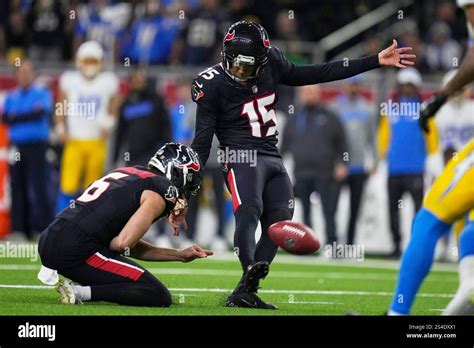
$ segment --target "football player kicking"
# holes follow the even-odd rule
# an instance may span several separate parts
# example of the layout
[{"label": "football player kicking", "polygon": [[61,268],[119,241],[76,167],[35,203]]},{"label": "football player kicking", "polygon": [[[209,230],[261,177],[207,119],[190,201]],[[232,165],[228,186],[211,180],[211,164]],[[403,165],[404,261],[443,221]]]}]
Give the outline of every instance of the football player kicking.
[{"label": "football player kicking", "polygon": [[[397,285],[392,303],[388,315],[404,315],[409,314],[417,292],[423,280],[428,273],[433,261],[433,257],[437,241],[450,230],[452,223],[465,215],[467,222],[460,235],[459,242],[459,263],[460,284],[457,292],[443,314],[448,315],[457,315],[474,314],[474,138],[460,152],[455,154],[446,167],[425,196],[423,207],[417,214],[413,222],[411,238],[407,248],[403,255]],[[457,73],[447,85],[438,93],[422,105],[419,122],[424,131],[429,131],[428,122],[450,97],[454,96],[465,86],[474,80],[474,47],[471,42],[471,47]],[[458,0],[458,5],[464,8],[468,21],[468,26],[471,39],[474,40],[474,0]]]},{"label": "football player kicking", "polygon": [[[230,156],[223,166],[227,186],[231,193],[236,224],[234,238],[235,249],[243,269],[243,276],[226,302],[226,306],[271,309],[277,309],[274,305],[262,301],[257,295],[259,280],[266,276],[277,251],[277,247],[268,236],[267,229],[272,223],[293,218],[294,198],[292,184],[282,162],[277,146],[276,120],[274,107],[278,99],[276,89],[278,85],[301,86],[326,82],[347,78],[383,66],[405,67],[414,63],[410,60],[416,56],[407,53],[411,48],[398,48],[395,39],[392,45],[378,54],[354,60],[336,61],[324,64],[306,65],[295,65],[289,62],[278,48],[270,45],[268,34],[262,26],[253,22],[241,21],[232,25],[228,30],[223,41],[222,62],[203,71],[192,83],[192,98],[197,103],[196,132],[191,147],[196,150],[204,164],[208,158],[214,132],[224,153],[237,154],[241,156]],[[262,236],[256,245],[255,233],[259,220],[262,227]]]},{"label": "football player kicking", "polygon": [[38,277],[46,283],[57,283],[57,272],[73,281],[60,281],[56,287],[60,294],[61,302],[73,304],[85,301],[105,301],[125,305],[159,307],[169,307],[172,301],[170,293],[166,287],[148,271],[122,254],[134,258],[147,261],[178,261],[187,262],[212,255],[211,251],[205,250],[196,245],[180,250],[160,248],[147,243],[141,239],[154,221],[167,215],[175,232],[185,223],[184,216],[188,198],[198,191],[202,178],[202,168],[197,153],[183,144],[167,143],[149,160],[148,167],[136,166],[117,169],[91,184],[73,205],[63,210],[42,234],[39,243],[39,252],[43,266]]}]

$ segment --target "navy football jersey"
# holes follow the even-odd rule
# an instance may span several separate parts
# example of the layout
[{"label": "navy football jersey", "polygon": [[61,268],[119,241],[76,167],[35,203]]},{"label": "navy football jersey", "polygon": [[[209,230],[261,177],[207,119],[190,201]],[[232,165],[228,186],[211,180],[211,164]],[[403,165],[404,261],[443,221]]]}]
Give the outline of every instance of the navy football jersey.
[{"label": "navy football jersey", "polygon": [[162,196],[166,203],[166,208],[161,217],[168,215],[175,205],[178,195],[178,190],[166,177],[157,174],[142,166],[118,168],[91,184],[73,204],[59,213],[58,217],[68,220],[80,226],[89,236],[105,245],[109,245],[111,240],[118,235],[130,218],[139,209],[141,193],[145,190],[150,190],[156,192]]},{"label": "navy football jersey", "polygon": [[191,88],[192,100],[197,103],[196,126],[195,136],[191,147],[197,151],[203,163],[207,162],[214,132],[217,137],[221,147],[258,150],[258,153],[280,156],[277,144],[276,116],[274,107],[278,100],[276,89],[279,84],[291,86],[299,86],[326,82],[349,77],[365,71],[380,67],[377,55],[365,57],[348,61],[338,61],[322,64],[296,65],[288,61],[279,49],[273,46],[269,49],[268,62],[258,78],[245,84],[239,83],[229,76],[223,67],[222,63],[215,65],[200,73],[193,81]]}]

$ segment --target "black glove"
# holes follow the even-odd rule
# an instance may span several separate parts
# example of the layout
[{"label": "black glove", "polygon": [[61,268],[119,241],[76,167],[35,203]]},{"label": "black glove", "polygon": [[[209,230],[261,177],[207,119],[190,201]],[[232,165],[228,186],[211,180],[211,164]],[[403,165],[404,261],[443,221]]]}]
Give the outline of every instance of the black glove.
[{"label": "black glove", "polygon": [[448,96],[443,92],[439,92],[421,104],[421,108],[419,122],[420,127],[427,133],[429,133],[428,120],[433,117],[440,108],[441,108],[448,98]]}]

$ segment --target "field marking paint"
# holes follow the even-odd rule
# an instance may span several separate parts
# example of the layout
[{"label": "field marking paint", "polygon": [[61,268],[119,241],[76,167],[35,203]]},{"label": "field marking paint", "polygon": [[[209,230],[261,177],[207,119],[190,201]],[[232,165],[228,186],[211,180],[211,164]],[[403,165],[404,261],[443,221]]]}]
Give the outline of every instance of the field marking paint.
[{"label": "field marking paint", "polygon": [[0,265],[0,270],[39,270],[41,266],[39,265],[33,265],[15,264],[4,264]]},{"label": "field marking paint", "polygon": [[[278,253],[275,262],[281,264],[295,264],[313,266],[319,265],[339,267],[347,267],[376,269],[399,270],[400,260],[366,259],[362,262],[351,259],[337,259],[327,258],[323,256],[309,255],[311,256],[296,256],[283,253]],[[206,260],[212,262],[230,261],[235,262],[238,260],[233,252],[222,252],[214,254],[212,258]],[[457,263],[450,264],[434,262],[434,267],[437,272],[457,272]]]},{"label": "field marking paint", "polygon": [[[393,296],[393,292],[365,291],[353,291],[331,290],[283,290],[269,289],[265,290],[261,289],[258,293],[273,294],[295,294],[318,295],[330,295],[341,296],[346,295],[369,296]],[[221,293],[229,293],[233,291],[233,289],[217,288],[169,288],[170,291],[181,292],[198,292]],[[29,285],[0,284],[0,288],[34,289],[51,289],[55,286]],[[455,294],[437,293],[421,293],[416,296],[422,297],[437,298],[435,297],[446,298],[452,298]]]},{"label": "field marking paint", "polygon": [[[355,295],[360,296],[358,295],[366,296],[364,295],[373,296],[393,296],[392,292],[351,291],[329,290],[277,290],[271,289],[265,290],[261,289],[258,293],[275,294],[296,294],[319,295]],[[178,291],[201,292],[230,292],[234,289],[210,288],[171,288],[170,291]],[[435,293],[421,293],[416,296],[423,297],[435,297],[452,298],[455,294]]]},{"label": "field marking paint", "polygon": [[[397,274],[374,273],[348,272],[329,272],[307,271],[271,271],[270,276],[276,278],[296,278],[311,279],[358,280],[393,281],[397,280]],[[206,269],[198,268],[166,268],[152,267],[147,269],[152,273],[158,275],[180,275],[203,276],[219,276],[240,277],[242,272],[238,270]],[[21,271],[40,270],[38,265],[5,264],[7,265],[0,265],[0,270],[17,270]],[[436,281],[458,283],[458,277],[457,273],[453,273],[451,278],[447,278],[446,275],[441,276],[437,275],[430,275],[425,281],[438,282]]]},{"label": "field marking paint", "polygon": [[24,285],[6,284],[0,284],[0,288],[5,288],[24,289],[54,289],[54,286],[40,285]]},{"label": "field marking paint", "polygon": [[[341,305],[342,303],[333,302],[329,302],[313,301],[294,301],[290,302],[284,302],[286,305],[286,303],[291,304],[308,304],[325,305]],[[283,303],[282,301],[281,303]]]}]

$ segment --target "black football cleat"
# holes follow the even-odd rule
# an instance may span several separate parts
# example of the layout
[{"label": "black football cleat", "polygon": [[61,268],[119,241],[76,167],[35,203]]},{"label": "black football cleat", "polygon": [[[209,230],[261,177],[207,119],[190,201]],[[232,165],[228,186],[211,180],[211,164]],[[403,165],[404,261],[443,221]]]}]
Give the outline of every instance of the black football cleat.
[{"label": "black football cleat", "polygon": [[258,291],[260,279],[264,279],[268,275],[269,271],[269,266],[268,262],[264,261],[260,261],[249,266],[243,280],[244,288],[250,293],[255,293]]},{"label": "black football cleat", "polygon": [[239,293],[231,294],[228,298],[225,304],[226,307],[255,308],[253,309],[266,309],[275,310],[279,308],[272,304],[264,302],[263,300],[258,297],[256,293],[242,292]]}]

